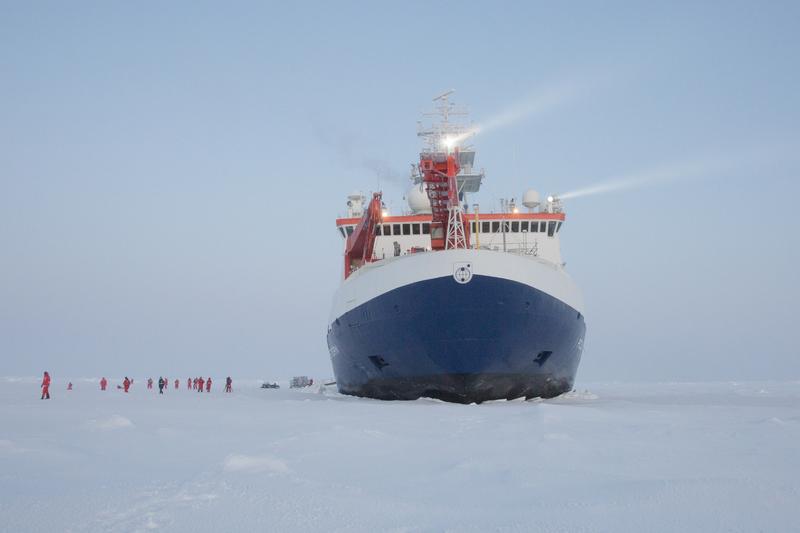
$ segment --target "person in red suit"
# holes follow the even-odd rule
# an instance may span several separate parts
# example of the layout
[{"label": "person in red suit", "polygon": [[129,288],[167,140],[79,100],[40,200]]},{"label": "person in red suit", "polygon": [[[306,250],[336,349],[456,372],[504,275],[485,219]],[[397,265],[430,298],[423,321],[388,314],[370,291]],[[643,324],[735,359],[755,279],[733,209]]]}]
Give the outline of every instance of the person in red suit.
[{"label": "person in red suit", "polygon": [[202,392],[203,390],[204,385],[205,381],[201,376],[199,379],[198,377],[198,392]]},{"label": "person in red suit", "polygon": [[72,382],[68,382],[67,389],[69,391],[73,390],[73,387]]},{"label": "person in red suit", "polygon": [[187,389],[190,390],[192,389],[192,380],[193,379],[189,378],[187,380]]},{"label": "person in red suit", "polygon": [[43,380],[41,386],[42,390],[42,394],[41,399],[50,399],[49,391],[49,387],[51,382],[50,374],[46,371],[45,371],[43,376]]},{"label": "person in red suit", "polygon": [[101,391],[105,391],[107,387],[107,379],[104,377],[102,377],[100,381],[100,385]]},{"label": "person in red suit", "polygon": [[123,388],[125,393],[128,393],[131,384],[131,380],[126,376],[124,379],[123,384]]},{"label": "person in red suit", "polygon": [[206,392],[210,392],[212,384],[212,379],[209,377],[206,382]]},{"label": "person in red suit", "polygon": [[175,391],[179,389],[179,379],[175,379],[174,384]]}]

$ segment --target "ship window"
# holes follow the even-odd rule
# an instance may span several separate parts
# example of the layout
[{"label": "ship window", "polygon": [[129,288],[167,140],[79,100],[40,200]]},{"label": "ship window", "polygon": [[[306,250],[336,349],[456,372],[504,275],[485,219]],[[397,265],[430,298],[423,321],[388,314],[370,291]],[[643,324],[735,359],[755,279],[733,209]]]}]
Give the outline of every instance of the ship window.
[{"label": "ship window", "polygon": [[511,232],[518,233],[520,229],[520,227],[519,229],[520,223],[517,221],[512,221],[511,224]]},{"label": "ship window", "polygon": [[428,235],[426,234],[430,234],[430,223],[423,223],[422,226],[422,233]]},{"label": "ship window", "polygon": [[392,232],[394,236],[397,236],[402,234],[401,231],[401,225],[399,224],[393,224],[393,230]]},{"label": "ship window", "polygon": [[520,231],[523,232],[528,232],[529,230],[529,222],[527,221],[521,221],[520,224]]},{"label": "ship window", "polygon": [[562,223],[563,222],[558,222],[556,229],[557,234],[560,230]]},{"label": "ship window", "polygon": [[555,231],[556,223],[555,221],[550,221],[548,224],[548,228],[547,232],[549,237],[553,236]]},{"label": "ship window", "polygon": [[543,221],[541,221],[540,224],[539,232],[543,232],[542,233],[546,232],[546,225],[547,223]]},{"label": "ship window", "polygon": [[346,231],[348,236],[352,235],[352,234],[354,230],[354,226],[346,226]]},{"label": "ship window", "polygon": [[338,231],[339,230],[342,237],[346,238],[346,234],[343,228],[342,227],[338,227]]},{"label": "ship window", "polygon": [[476,233],[476,222],[472,221],[470,224],[471,232],[472,234]]},{"label": "ship window", "polygon": [[383,230],[382,232],[384,236],[390,236],[391,234],[391,225],[387,224],[384,224],[383,226]]},{"label": "ship window", "polygon": [[420,224],[413,224],[412,227],[412,233],[415,235],[419,235],[420,233]]},{"label": "ship window", "polygon": [[530,223],[530,227],[529,231],[532,232],[538,232],[538,228],[539,224],[537,221],[531,221]]},{"label": "ship window", "polygon": [[376,225],[375,228],[375,235],[377,236],[381,236],[382,234],[382,226],[380,225]]},{"label": "ship window", "polygon": [[403,231],[402,232],[403,235],[410,235],[411,233],[411,225],[409,224],[403,224],[402,227]]},{"label": "ship window", "polygon": [[484,233],[489,233],[490,231],[490,223],[485,221],[481,223],[481,232]]},{"label": "ship window", "polygon": [[492,222],[491,226],[491,232],[494,233],[499,233],[500,231],[500,223],[498,222]]}]

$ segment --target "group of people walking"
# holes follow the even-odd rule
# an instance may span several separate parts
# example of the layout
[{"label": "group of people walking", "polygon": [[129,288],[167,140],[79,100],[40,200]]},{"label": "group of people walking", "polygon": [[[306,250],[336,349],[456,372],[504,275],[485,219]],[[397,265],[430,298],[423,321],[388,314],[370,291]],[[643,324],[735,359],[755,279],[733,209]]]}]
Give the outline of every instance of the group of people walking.
[{"label": "group of people walking", "polygon": [[[212,385],[212,377],[187,378],[187,389],[210,393]],[[168,378],[161,376],[155,383],[152,377],[147,379],[147,389],[153,389],[154,383],[158,385],[159,394],[163,394],[169,387],[170,382]],[[45,370],[41,386],[42,392],[41,399],[50,399],[49,389],[51,384],[51,378],[48,372]],[[117,385],[117,388],[122,390],[127,394],[133,384],[133,379],[126,376],[121,385]],[[225,382],[224,392],[228,393],[232,393],[232,378],[228,376]],[[108,382],[107,377],[102,377],[99,382],[101,391],[107,390]],[[179,389],[180,385],[179,379],[174,379],[174,389]],[[73,390],[73,385],[69,382],[66,390]]]},{"label": "group of people walking", "polygon": [[[159,377],[157,384],[159,390],[159,394],[163,394],[163,392],[169,388],[169,379],[165,377]],[[147,389],[153,389],[153,378],[148,378],[147,383]],[[174,388],[177,390],[179,387],[179,380],[175,378],[174,383]]]},{"label": "group of people walking", "polygon": [[[210,377],[204,379],[203,377],[187,378],[187,390],[195,390],[202,393],[204,389],[207,393],[211,391],[212,383],[212,378]],[[224,392],[228,393],[232,392],[232,379],[229,375],[226,379]],[[175,388],[178,388],[178,381],[176,380]]]}]

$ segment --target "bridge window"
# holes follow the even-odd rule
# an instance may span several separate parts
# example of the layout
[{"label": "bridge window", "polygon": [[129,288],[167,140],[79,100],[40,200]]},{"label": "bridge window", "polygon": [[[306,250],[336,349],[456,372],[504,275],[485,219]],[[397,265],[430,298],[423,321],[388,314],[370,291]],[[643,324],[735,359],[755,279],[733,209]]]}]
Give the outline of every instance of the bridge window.
[{"label": "bridge window", "polygon": [[411,233],[411,225],[409,224],[403,224],[402,227],[403,231],[402,234],[405,235],[410,235]]},{"label": "bridge window", "polygon": [[543,233],[547,231],[546,228],[547,223],[545,221],[541,221],[539,225],[539,232],[541,232]]},{"label": "bridge window", "polygon": [[420,233],[420,224],[413,224],[412,227],[412,233],[415,235],[419,235]]},{"label": "bridge window", "polygon": [[383,227],[382,234],[385,236],[391,236],[391,225],[387,224],[384,224]]},{"label": "bridge window", "polygon": [[344,229],[341,226],[337,228],[340,232],[342,236],[342,237],[346,238],[347,235],[346,234]]},{"label": "bridge window", "polygon": [[476,233],[476,223],[477,222],[473,221],[470,223],[471,233]]},{"label": "bridge window", "polygon": [[491,227],[492,225],[491,232],[494,233],[499,233],[500,231],[500,222],[492,222]]},{"label": "bridge window", "polygon": [[554,235],[556,226],[556,222],[555,221],[551,221],[548,223],[548,227],[547,232],[549,237],[551,237]]},{"label": "bridge window", "polygon": [[401,225],[399,224],[392,224],[393,228],[392,233],[394,236],[398,236],[402,234],[401,231]]},{"label": "bridge window", "polygon": [[430,234],[430,223],[423,223],[422,226],[422,233],[428,235],[426,234]]},{"label": "bridge window", "polygon": [[557,234],[559,232],[562,225],[562,222],[558,222],[558,224],[556,230]]},{"label": "bridge window", "polygon": [[512,221],[511,224],[511,232],[518,233],[520,230],[520,223],[517,221]]},{"label": "bridge window", "polygon": [[527,221],[520,221],[520,231],[523,232],[528,232],[529,228],[529,222]]},{"label": "bridge window", "polygon": [[354,226],[346,226],[346,231],[348,236],[352,235],[352,234],[354,230]]},{"label": "bridge window", "polygon": [[530,223],[530,227],[529,231],[532,232],[538,232],[538,228],[539,224],[538,221],[531,221]]},{"label": "bridge window", "polygon": [[376,225],[375,228],[375,235],[377,236],[381,236],[382,234],[382,226],[380,225]]},{"label": "bridge window", "polygon": [[489,233],[490,231],[490,222],[486,221],[481,223],[482,226],[481,231],[483,233]]}]

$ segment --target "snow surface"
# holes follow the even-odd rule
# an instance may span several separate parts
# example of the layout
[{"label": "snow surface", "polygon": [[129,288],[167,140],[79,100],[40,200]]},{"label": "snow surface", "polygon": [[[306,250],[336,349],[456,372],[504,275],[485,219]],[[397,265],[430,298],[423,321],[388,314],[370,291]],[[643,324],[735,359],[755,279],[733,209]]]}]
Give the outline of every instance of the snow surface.
[{"label": "snow surface", "polygon": [[68,393],[60,380],[54,381],[51,401],[39,401],[38,380],[0,377],[0,531],[267,531],[271,530],[370,531],[796,531],[800,522],[800,383],[590,384],[588,390],[547,401],[496,402],[463,406],[436,401],[384,402],[341,396],[330,390],[264,390],[235,381],[235,394],[224,395],[218,386],[210,395],[171,389],[161,397],[138,381],[128,396],[114,388],[104,393],[91,380],[73,380],[76,389]]}]

